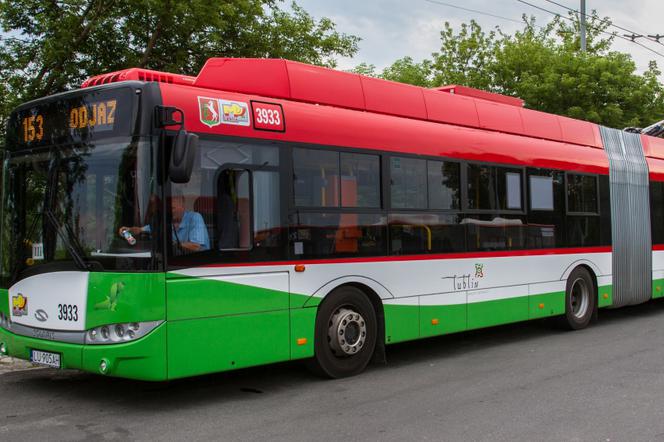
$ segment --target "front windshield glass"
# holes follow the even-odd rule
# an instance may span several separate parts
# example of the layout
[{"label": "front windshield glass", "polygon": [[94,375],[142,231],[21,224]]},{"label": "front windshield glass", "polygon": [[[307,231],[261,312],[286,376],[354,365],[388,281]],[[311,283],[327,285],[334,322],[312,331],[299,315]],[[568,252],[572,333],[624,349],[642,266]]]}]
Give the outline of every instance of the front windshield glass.
[{"label": "front windshield glass", "polygon": [[[2,286],[7,287],[20,279],[42,272],[60,270],[155,270],[157,266],[157,234],[160,223],[160,201],[155,181],[156,169],[151,141],[132,141],[123,137],[89,143],[65,146],[56,146],[14,153],[7,159],[3,209],[2,268]],[[124,232],[122,226],[150,226],[134,236]]]}]

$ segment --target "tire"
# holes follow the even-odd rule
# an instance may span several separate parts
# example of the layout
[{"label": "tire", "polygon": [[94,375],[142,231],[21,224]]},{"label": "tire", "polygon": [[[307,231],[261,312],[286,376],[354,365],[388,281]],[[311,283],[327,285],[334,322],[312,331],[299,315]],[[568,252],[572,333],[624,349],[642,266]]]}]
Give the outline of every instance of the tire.
[{"label": "tire", "polygon": [[585,328],[590,324],[597,305],[597,295],[591,274],[584,267],[576,267],[569,276],[567,281],[565,297],[565,314],[562,325],[567,329],[578,330]]},{"label": "tire", "polygon": [[311,367],[317,374],[331,378],[340,378],[353,376],[362,372],[371,360],[377,343],[377,321],[375,309],[365,293],[356,287],[345,286],[337,289],[328,295],[319,308],[315,325],[314,356]]}]

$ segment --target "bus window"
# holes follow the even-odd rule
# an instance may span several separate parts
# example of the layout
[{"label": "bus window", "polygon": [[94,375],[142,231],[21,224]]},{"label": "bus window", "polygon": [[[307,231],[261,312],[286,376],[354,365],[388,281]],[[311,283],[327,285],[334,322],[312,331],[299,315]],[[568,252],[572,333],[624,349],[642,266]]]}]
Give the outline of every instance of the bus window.
[{"label": "bus window", "polygon": [[588,175],[575,174],[567,173],[567,209],[568,215],[566,221],[566,241],[568,246],[595,246],[600,244],[600,219],[598,215],[599,206],[598,201],[598,193],[597,176]]},{"label": "bus window", "polygon": [[574,247],[583,247],[600,245],[600,218],[597,216],[570,215],[567,219],[567,230],[566,234],[567,238],[567,245]]},{"label": "bus window", "polygon": [[488,215],[474,215],[464,218],[461,223],[467,226],[467,242],[469,251],[483,251],[500,250],[523,249],[527,244],[527,227],[522,217],[512,217]]},{"label": "bus window", "polygon": [[219,217],[218,232],[219,249],[224,250],[251,249],[252,245],[251,226],[251,217],[252,207],[250,197],[251,193],[250,184],[250,172],[246,170],[226,169],[221,172],[218,179],[218,213]]},{"label": "bus window", "polygon": [[390,243],[391,253],[396,254],[415,254],[461,252],[465,251],[465,226],[460,224],[460,218],[459,214],[414,213],[409,214],[389,214]]},{"label": "bus window", "polygon": [[467,204],[469,209],[480,210],[496,210],[495,167],[473,164],[469,164],[467,170],[467,193],[468,191]]},{"label": "bus window", "polygon": [[531,210],[541,210],[550,211],[554,210],[553,185],[553,178],[550,176],[530,176],[530,206]]},{"label": "bus window", "polygon": [[427,161],[428,177],[428,200],[430,209],[454,210],[458,210],[460,206],[460,163],[436,161]]},{"label": "bus window", "polygon": [[252,194],[253,208],[253,253],[261,251],[268,255],[274,255],[277,259],[281,251],[282,243],[281,231],[280,206],[279,175],[278,171],[258,170],[253,170],[252,175],[253,180],[252,185],[253,192]]},{"label": "bus window", "polygon": [[527,169],[529,188],[528,239],[528,248],[566,247],[565,234],[565,205],[564,172],[555,170],[535,168]]},{"label": "bus window", "polygon": [[521,171],[518,169],[511,169],[500,167],[496,167],[497,175],[498,203],[500,210],[522,210],[522,193],[521,189],[522,185]]},{"label": "bus window", "polygon": [[293,180],[295,205],[302,207],[339,207],[339,153],[333,151],[293,148],[293,163],[294,169]]},{"label": "bus window", "polygon": [[650,181],[650,202],[651,220],[652,240],[653,244],[664,244],[664,182]]},{"label": "bus window", "polygon": [[391,202],[392,208],[403,209],[427,209],[427,171],[426,160],[401,157],[392,157],[390,160],[390,180]]},{"label": "bus window", "polygon": [[598,196],[597,177],[589,175],[567,174],[567,192],[568,204],[567,208],[568,212],[585,213],[598,213]]},{"label": "bus window", "polygon": [[385,216],[378,214],[344,213],[313,213],[299,212],[291,215],[291,253],[293,257],[302,258],[346,256],[371,256],[385,254]]},{"label": "bus window", "polygon": [[340,159],[341,173],[341,205],[344,207],[355,207],[376,208],[380,208],[380,171],[379,156],[375,155],[348,153],[341,153]]}]

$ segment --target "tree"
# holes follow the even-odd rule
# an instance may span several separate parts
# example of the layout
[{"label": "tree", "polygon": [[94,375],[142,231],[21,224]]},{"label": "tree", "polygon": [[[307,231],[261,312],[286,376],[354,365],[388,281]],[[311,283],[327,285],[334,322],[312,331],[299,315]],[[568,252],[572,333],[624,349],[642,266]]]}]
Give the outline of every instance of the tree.
[{"label": "tree", "polygon": [[389,80],[407,83],[425,87],[429,87],[432,83],[431,77],[434,68],[429,60],[425,60],[419,63],[415,62],[411,57],[405,57],[398,60],[384,70],[382,74],[382,77]]},{"label": "tree", "polygon": [[316,20],[293,2],[290,12],[280,9],[278,0],[191,0],[186,2],[171,0],[13,0],[0,3],[0,27],[5,34],[0,41],[0,133],[10,110],[20,102],[62,91],[80,84],[85,78],[105,72],[131,67],[139,67],[195,75],[209,57],[279,57],[332,67],[337,56],[351,56],[357,52],[358,37],[337,32],[333,22],[326,18]]},{"label": "tree", "polygon": [[384,78],[429,87],[447,84],[459,84],[522,98],[529,108],[586,120],[613,127],[645,126],[664,118],[664,88],[657,78],[660,73],[655,62],[651,62],[648,69],[640,76],[636,71],[636,66],[629,55],[610,50],[614,36],[605,34],[611,22],[594,14],[588,19],[587,52],[579,52],[578,19],[573,14],[568,21],[558,17],[543,27],[538,26],[533,18],[524,17],[524,28],[510,36],[499,29],[487,33],[474,21],[462,25],[458,33],[446,22],[441,33],[441,48],[428,59],[418,63],[407,57],[398,60],[381,72],[373,74]]}]

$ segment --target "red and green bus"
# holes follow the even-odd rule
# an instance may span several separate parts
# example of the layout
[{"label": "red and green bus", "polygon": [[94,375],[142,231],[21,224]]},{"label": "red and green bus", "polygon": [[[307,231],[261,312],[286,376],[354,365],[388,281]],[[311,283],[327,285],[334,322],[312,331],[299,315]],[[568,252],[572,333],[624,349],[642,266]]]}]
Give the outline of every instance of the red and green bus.
[{"label": "red and green bus", "polygon": [[383,360],[388,344],[520,321],[554,316],[571,330],[585,328],[596,318],[598,309],[641,303],[664,295],[664,140],[527,109],[519,99],[458,86],[426,89],[284,60],[211,58],[195,77],[132,68],[91,78],[75,90],[26,103],[15,110],[8,121],[2,185],[0,301],[0,353],[54,367],[77,369],[112,376],[159,381],[290,360],[307,359],[323,374],[336,378],[360,373],[371,360]]}]

